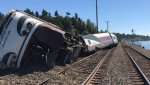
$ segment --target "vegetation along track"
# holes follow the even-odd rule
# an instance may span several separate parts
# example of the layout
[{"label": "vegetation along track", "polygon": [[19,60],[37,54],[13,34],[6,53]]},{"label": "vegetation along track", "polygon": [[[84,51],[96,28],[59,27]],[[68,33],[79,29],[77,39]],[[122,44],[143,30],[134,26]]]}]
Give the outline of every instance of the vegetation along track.
[{"label": "vegetation along track", "polygon": [[59,72],[58,72],[57,76],[60,76],[59,80],[53,81],[50,80],[52,79],[46,79],[46,80],[41,82],[41,83],[38,84],[40,85],[44,85],[46,84],[51,85],[64,84],[71,85],[69,84],[73,85],[77,85],[83,83],[83,82],[89,75],[91,73],[98,63],[103,57],[104,56],[108,53],[109,50],[102,50],[94,54],[87,58],[81,60],[67,67],[63,71]]},{"label": "vegetation along track", "polygon": [[[132,62],[135,68],[132,67],[131,69],[131,65],[129,65],[129,70],[130,68],[129,75],[130,79],[133,85],[134,84],[138,84],[143,85],[141,84],[146,85],[150,85],[150,59],[145,56],[142,54],[131,48],[124,44],[123,45],[123,46],[127,54]],[[131,62],[129,63],[128,64],[132,63]]]},{"label": "vegetation along track", "polygon": [[111,57],[111,54],[114,52],[111,52],[115,50],[113,49],[111,50],[109,50],[103,58],[102,56],[102,58],[99,62],[95,68],[91,73],[82,84],[83,85],[95,85],[93,84],[100,85],[101,83],[102,75],[106,68],[109,61]]}]

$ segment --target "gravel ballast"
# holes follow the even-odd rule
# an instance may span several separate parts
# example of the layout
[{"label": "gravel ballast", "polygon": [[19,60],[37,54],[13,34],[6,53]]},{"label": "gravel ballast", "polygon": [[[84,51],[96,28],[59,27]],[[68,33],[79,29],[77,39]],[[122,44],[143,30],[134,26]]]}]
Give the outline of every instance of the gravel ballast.
[{"label": "gravel ballast", "polygon": [[[36,85],[42,81],[46,79],[49,79],[47,84],[50,85],[80,85],[89,74],[85,73],[83,73],[87,71],[86,67],[91,67],[91,70],[94,69],[94,63],[96,59],[92,59],[95,57],[91,57],[90,60],[84,62],[83,65],[69,69],[64,73],[60,74],[56,74],[59,72],[68,67],[64,66],[56,66],[52,69],[48,69],[44,67],[40,66],[32,67],[31,65],[30,68],[23,69],[16,72],[10,71],[4,72],[6,71],[0,72],[0,85]],[[116,48],[113,53],[112,53],[108,62],[107,61],[107,66],[101,75],[102,79],[101,78],[102,85],[127,85],[131,83],[130,79],[129,78],[129,70],[127,65],[129,65],[127,59],[128,59],[126,54],[125,54],[124,50],[121,45],[122,44],[118,44]],[[133,47],[136,49],[140,51],[140,49],[143,54],[145,50],[145,54],[150,55],[147,53],[150,53],[149,50],[146,50],[142,48],[137,47]],[[103,51],[102,51],[98,54],[100,58],[101,57],[104,56]],[[71,65],[66,65],[69,66]],[[97,56],[96,54],[95,56]]]},{"label": "gravel ballast", "polygon": [[117,48],[115,50],[112,55],[106,71],[106,73],[103,79],[102,85],[128,85],[127,81],[128,82],[130,81],[128,76],[128,72],[126,66],[127,68],[126,63],[128,62],[125,62],[126,57],[123,55],[124,53],[123,49],[121,45],[122,44],[118,44]]}]

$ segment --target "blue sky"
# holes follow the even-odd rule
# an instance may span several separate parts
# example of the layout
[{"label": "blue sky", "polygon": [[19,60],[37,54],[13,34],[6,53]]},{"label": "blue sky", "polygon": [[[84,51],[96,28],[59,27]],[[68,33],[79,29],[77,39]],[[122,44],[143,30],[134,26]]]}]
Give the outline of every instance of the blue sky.
[{"label": "blue sky", "polygon": [[[111,21],[109,24],[109,31],[112,32],[116,32],[128,34],[131,34],[131,29],[134,29],[136,34],[145,35],[150,35],[150,0],[98,0],[99,21],[99,30],[101,29],[106,30],[106,22],[104,21]],[[14,9],[24,10],[24,9],[28,8],[34,11],[38,11],[41,12],[43,8],[49,11],[52,15],[57,9],[59,14],[64,16],[67,13],[65,12],[70,12],[73,17],[74,15],[74,13],[78,13],[79,16],[85,21],[88,19],[95,23],[96,22],[95,17],[95,0],[0,0],[0,12],[1,12],[6,14],[9,10]]]}]

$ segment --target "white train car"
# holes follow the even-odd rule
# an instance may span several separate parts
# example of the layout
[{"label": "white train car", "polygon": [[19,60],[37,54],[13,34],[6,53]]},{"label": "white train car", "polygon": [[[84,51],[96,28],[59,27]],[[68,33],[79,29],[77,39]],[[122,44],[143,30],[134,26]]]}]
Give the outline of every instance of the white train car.
[{"label": "white train car", "polygon": [[[50,66],[53,66],[57,57],[59,51],[66,41],[66,32],[63,31],[57,26],[35,17],[20,11],[12,10],[8,15],[2,24],[0,28],[0,69],[11,68],[20,68],[21,64],[25,62],[26,63],[25,59],[29,60],[31,56],[28,55],[34,55],[31,57],[33,57],[37,58],[38,56],[43,57],[45,57],[46,64]],[[66,49],[67,47],[65,43]]]},{"label": "white train car", "polygon": [[84,35],[83,37],[85,41],[85,42],[88,46],[88,48],[89,52],[93,51],[97,49],[101,49],[115,45],[118,43],[117,37],[113,34],[111,33],[100,33],[98,34],[94,34]]},{"label": "white train car", "polygon": [[100,48],[101,48],[101,43],[98,41],[90,39],[84,39],[85,42],[88,47],[88,52],[93,52],[95,49]]},{"label": "white train car", "polygon": [[115,46],[118,44],[118,39],[116,35],[111,33],[110,33],[112,37],[114,47]]}]

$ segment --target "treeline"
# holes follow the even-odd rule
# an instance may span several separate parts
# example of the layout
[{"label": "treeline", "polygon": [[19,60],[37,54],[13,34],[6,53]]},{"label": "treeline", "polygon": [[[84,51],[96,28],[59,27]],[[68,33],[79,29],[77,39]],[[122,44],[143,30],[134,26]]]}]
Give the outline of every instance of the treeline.
[{"label": "treeline", "polygon": [[[97,32],[96,29],[96,27],[93,22],[92,23],[90,19],[88,19],[85,21],[84,21],[79,17],[77,13],[76,13],[71,16],[71,13],[67,12],[66,11],[66,16],[61,16],[57,10],[55,12],[53,17],[51,14],[51,13],[43,9],[41,13],[37,12],[39,11],[33,12],[32,10],[28,9],[27,9],[23,11],[37,17],[49,22],[58,26],[63,30],[67,32],[69,32],[74,35],[79,35],[92,34]],[[4,14],[0,13],[0,24],[1,24],[4,17]]]},{"label": "treeline", "polygon": [[134,41],[132,40],[137,41],[145,41],[150,40],[150,36],[146,35],[148,36],[140,35],[132,34],[134,35],[130,34],[126,34],[122,33],[124,34],[116,33],[115,34],[118,38],[119,40],[123,40]]},{"label": "treeline", "polygon": [[4,13],[3,15],[0,11],[0,26],[2,23],[3,18],[4,20]]},{"label": "treeline", "polygon": [[[67,32],[69,32],[74,35],[81,35],[92,34],[97,32],[96,29],[96,27],[93,22],[92,23],[90,19],[88,19],[85,21],[82,20],[77,13],[73,14],[72,14],[68,12],[67,11],[65,16],[61,16],[57,10],[55,12],[53,15],[53,17],[51,13],[43,9],[41,13],[40,13],[37,11],[35,11],[35,12],[29,9],[27,9],[23,11],[37,17],[49,22],[54,24],[60,27],[61,27],[61,29]],[[125,34],[115,33],[117,37],[121,40],[123,39],[130,40],[132,39],[137,40],[150,40],[150,37],[149,36],[135,35]],[[2,22],[2,20],[3,20],[5,16],[4,14],[0,12],[0,26]],[[107,32],[105,29],[105,31],[101,30],[100,32]]]},{"label": "treeline", "polygon": [[90,19],[87,19],[87,21],[83,21],[78,15],[77,13],[76,13],[71,16],[71,13],[67,12],[66,11],[66,16],[61,16],[57,10],[55,12],[53,17],[51,14],[51,13],[43,9],[41,13],[37,12],[39,11],[34,12],[29,9],[27,9],[23,11],[32,15],[47,21],[54,24],[58,26],[63,30],[67,32],[69,32],[74,35],[80,35],[91,34],[96,33],[96,27],[93,22],[92,23]]}]

